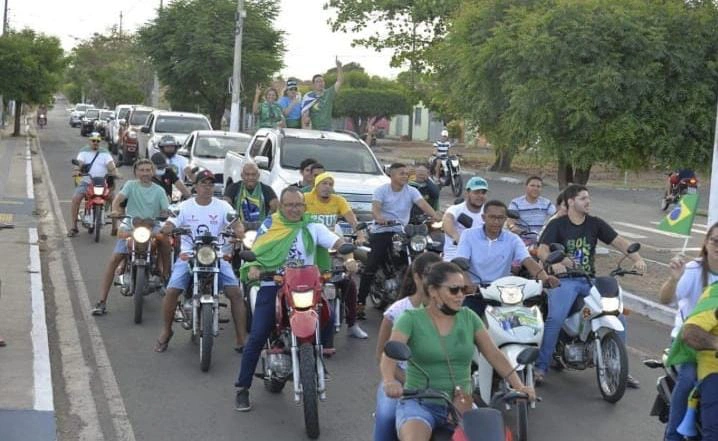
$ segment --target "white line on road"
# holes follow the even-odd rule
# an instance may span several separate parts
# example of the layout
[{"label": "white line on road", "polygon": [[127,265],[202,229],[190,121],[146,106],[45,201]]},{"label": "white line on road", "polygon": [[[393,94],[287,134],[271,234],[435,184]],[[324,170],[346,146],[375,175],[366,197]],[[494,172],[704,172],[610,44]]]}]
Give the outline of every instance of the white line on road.
[{"label": "white line on road", "polygon": [[34,187],[33,180],[31,155],[30,146],[30,138],[26,136],[26,191],[28,199],[34,199]]},{"label": "white line on road", "polygon": [[[693,228],[692,227],[692,232],[697,233],[702,235],[706,235],[707,233],[707,226],[705,229]],[[657,221],[651,221],[650,223],[654,225],[658,225],[661,223]],[[700,226],[700,224],[696,224],[694,222],[693,227]]]},{"label": "white line on road", "polygon": [[46,320],[44,296],[42,281],[41,264],[38,241],[37,228],[29,228],[30,262],[29,266],[32,312],[32,324],[31,337],[33,348],[34,409],[40,411],[54,411],[53,396],[53,390],[50,361]]},{"label": "white line on road", "polygon": [[628,238],[635,239],[646,239],[647,237],[648,236],[638,235],[640,234],[631,233],[621,230],[616,229],[615,231],[620,235]]}]

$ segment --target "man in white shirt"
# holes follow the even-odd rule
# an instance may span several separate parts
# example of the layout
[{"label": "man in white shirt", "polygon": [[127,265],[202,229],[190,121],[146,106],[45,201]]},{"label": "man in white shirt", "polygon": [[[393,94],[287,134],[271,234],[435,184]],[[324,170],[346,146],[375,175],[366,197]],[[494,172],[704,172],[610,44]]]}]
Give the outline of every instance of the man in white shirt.
[{"label": "man in white shirt", "polygon": [[186,176],[189,181],[194,181],[194,176],[189,165],[188,159],[180,155],[176,154],[181,144],[171,135],[164,135],[158,143],[158,147],[165,156],[170,167],[172,167],[179,178],[184,184]]},{"label": "man in white shirt", "polygon": [[471,228],[483,226],[484,221],[482,216],[488,190],[488,184],[486,180],[478,176],[474,176],[467,182],[464,202],[452,206],[447,209],[443,218],[443,226],[445,234],[444,242],[443,257],[443,261],[451,261],[456,255],[457,246],[459,242],[461,234],[468,228],[459,221],[459,216],[464,215],[471,219]]},{"label": "man in white shirt", "polygon": [[[74,173],[88,174],[81,179],[75,190],[71,204],[71,215],[72,227],[68,233],[69,238],[78,235],[78,214],[80,205],[85,196],[88,186],[92,182],[92,178],[97,177],[116,176],[116,168],[111,154],[106,149],[100,149],[101,138],[98,132],[93,132],[90,137],[90,148],[81,150],[78,154],[76,158],[79,163],[79,169]],[[112,190],[114,186],[114,181],[111,177],[108,181]],[[116,229],[113,223],[113,235],[116,235]],[[109,200],[112,201],[112,193]]]}]

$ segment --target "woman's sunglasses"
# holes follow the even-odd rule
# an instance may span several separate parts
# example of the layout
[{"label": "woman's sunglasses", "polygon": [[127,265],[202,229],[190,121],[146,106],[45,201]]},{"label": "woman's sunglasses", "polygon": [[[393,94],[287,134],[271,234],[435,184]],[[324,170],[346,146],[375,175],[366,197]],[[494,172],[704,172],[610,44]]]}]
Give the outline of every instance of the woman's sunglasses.
[{"label": "woman's sunglasses", "polygon": [[451,294],[453,295],[457,295],[460,293],[464,294],[464,293],[467,289],[467,285],[458,285],[454,286],[444,285],[440,285],[448,289]]}]

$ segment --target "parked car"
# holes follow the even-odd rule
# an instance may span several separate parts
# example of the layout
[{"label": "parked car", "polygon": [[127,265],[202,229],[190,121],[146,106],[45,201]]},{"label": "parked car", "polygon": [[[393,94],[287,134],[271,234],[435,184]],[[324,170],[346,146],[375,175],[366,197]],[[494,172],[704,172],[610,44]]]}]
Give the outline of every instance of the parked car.
[{"label": "parked car", "polygon": [[74,108],[70,110],[70,116],[69,123],[71,127],[80,127],[82,118],[85,114],[86,110],[89,109],[94,108],[94,105],[88,103],[88,104],[83,103],[81,104],[76,104]]},{"label": "parked car", "polygon": [[101,110],[99,116],[94,125],[96,130],[102,137],[106,137],[107,126],[110,121],[115,119],[115,112],[108,110]]},{"label": "parked car", "polygon": [[223,175],[225,158],[228,151],[232,151],[241,155],[244,154],[252,137],[251,135],[239,132],[211,131],[200,130],[202,131],[195,131],[190,134],[178,153],[188,158],[190,167],[198,167],[210,170],[215,175],[217,183],[224,184]]},{"label": "parked car", "polygon": [[118,161],[122,164],[132,164],[139,156],[139,131],[153,110],[153,108],[136,105],[130,110],[126,123],[120,133],[120,144],[118,147]]},{"label": "parked car", "polygon": [[160,110],[156,110],[148,116],[147,120],[140,131],[147,136],[142,136],[140,143],[140,151],[143,156],[148,158],[159,151],[157,144],[162,137],[168,135],[174,136],[178,143],[183,144],[190,133],[197,130],[212,130],[209,120],[203,115],[197,113],[175,112]]},{"label": "parked car", "polygon": [[251,160],[255,162],[260,170],[260,181],[271,186],[278,195],[286,187],[301,180],[299,165],[306,158],[317,158],[335,177],[335,192],[345,197],[359,219],[366,220],[371,218],[372,197],[375,189],[381,185],[390,182],[385,174],[382,166],[367,145],[356,137],[346,133],[342,133],[295,129],[259,129],[254,135],[244,155],[229,150],[226,155],[223,173],[225,187],[230,184],[239,180],[242,167],[246,161]]},{"label": "parked car", "polygon": [[84,115],[81,119],[80,132],[81,136],[87,136],[95,130],[95,120],[99,119],[100,113],[100,109],[91,108],[86,110]]},{"label": "parked car", "polygon": [[106,139],[113,153],[117,155],[117,147],[119,143],[120,125],[126,124],[132,105],[118,105],[115,109],[115,118],[109,121],[106,132]]}]

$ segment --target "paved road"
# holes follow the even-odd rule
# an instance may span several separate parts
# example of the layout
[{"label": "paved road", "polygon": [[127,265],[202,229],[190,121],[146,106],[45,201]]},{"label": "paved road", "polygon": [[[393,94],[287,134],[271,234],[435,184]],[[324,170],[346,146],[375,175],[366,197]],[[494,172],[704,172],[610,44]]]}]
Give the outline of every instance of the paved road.
[{"label": "paved road", "polygon": [[[219,337],[211,371],[205,374],[199,371],[197,349],[189,340],[187,333],[177,327],[168,352],[156,355],[152,350],[160,325],[160,299],[154,295],[146,301],[145,319],[142,325],[132,324],[131,301],[113,290],[105,317],[93,318],[80,313],[83,291],[79,289],[72,299],[80,332],[89,332],[86,320],[94,320],[99,330],[98,338],[82,338],[82,351],[91,369],[103,369],[102,362],[86,354],[98,354],[98,347],[105,350],[130,424],[137,440],[258,439],[291,440],[304,439],[301,408],[293,404],[287,391],[280,395],[270,395],[257,383],[252,390],[253,412],[242,414],[233,411],[234,381],[241,357],[232,351],[232,337],[226,328]],[[647,354],[657,354],[667,341],[669,329],[639,316],[630,316],[630,361],[633,373],[644,385],[642,389],[628,392],[623,400],[614,406],[602,401],[596,386],[594,371],[550,375],[548,384],[538,392],[545,399],[531,415],[530,428],[533,440],[654,440],[660,437],[663,426],[647,415],[654,396],[655,374],[639,364]],[[334,379],[329,385],[328,400],[320,407],[322,440],[366,440],[371,438],[375,388],[378,378],[373,352],[380,314],[372,310],[363,325],[371,335],[369,341],[348,340],[343,332],[337,338],[338,355],[327,362]],[[39,143],[51,174],[43,180],[54,185],[66,224],[72,188],[69,161],[86,141],[79,136],[79,130],[69,128],[63,102],[58,101],[57,110],[50,112],[48,128],[39,133]],[[100,244],[94,243],[86,231],[72,240],[72,253],[61,249],[69,282],[85,288],[93,304],[97,297],[99,280],[114,242],[105,228]],[[117,439],[117,416],[110,411],[117,408],[118,400],[104,403],[96,381],[88,398],[96,401],[100,427],[106,439]],[[73,397],[62,397],[64,381],[56,382],[56,399],[65,410],[58,413],[58,426],[65,439],[77,439],[78,426],[67,408]],[[622,204],[647,213],[653,208],[639,206],[640,196],[617,192]],[[74,264],[79,264],[82,277],[77,281],[70,275]],[[503,184],[491,184],[494,194],[501,197]],[[62,241],[56,238],[47,245],[62,248]],[[50,325],[51,348],[58,337]],[[130,168],[124,167],[120,171],[130,177]]]}]

